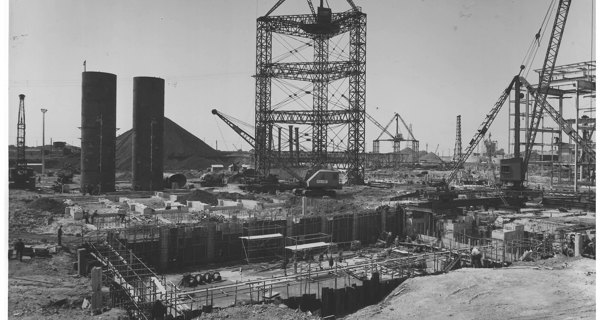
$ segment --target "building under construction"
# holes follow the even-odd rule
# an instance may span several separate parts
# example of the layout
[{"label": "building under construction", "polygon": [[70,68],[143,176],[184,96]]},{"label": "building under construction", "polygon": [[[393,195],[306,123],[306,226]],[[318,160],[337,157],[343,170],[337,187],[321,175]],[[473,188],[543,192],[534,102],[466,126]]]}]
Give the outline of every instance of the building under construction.
[{"label": "building under construction", "polygon": [[[257,170],[266,175],[274,162],[289,166],[321,166],[332,165],[347,171],[350,183],[363,183],[365,162],[361,156],[365,151],[366,61],[366,14],[350,0],[350,10],[335,13],[329,8],[324,7],[322,0],[315,12],[312,2],[308,1],[311,12],[306,14],[275,16],[271,15],[284,1],[280,1],[263,16],[257,19],[256,53],[255,146]],[[283,43],[290,45],[282,48],[276,45]],[[287,124],[289,128],[281,127]]]},{"label": "building under construction", "polygon": [[[587,186],[595,184],[595,163],[572,138],[564,134],[562,130],[548,114],[544,112],[534,146],[536,154],[529,163],[537,168],[536,174],[548,177],[549,187],[571,185],[576,192],[579,184]],[[591,149],[595,149],[596,108],[595,103],[596,61],[587,61],[578,63],[556,66],[550,84],[548,98],[568,124],[576,129],[577,134],[583,138],[583,142]],[[510,99],[509,110],[509,150],[513,150],[515,143],[519,143],[522,148],[527,144],[526,138],[529,134],[532,111],[535,102],[529,92],[525,92],[520,100],[520,111],[517,116],[524,125],[516,127],[515,99]],[[540,74],[539,68],[536,73]]]},{"label": "building under construction", "polygon": [[[22,201],[45,219],[35,218],[35,229],[57,236],[57,246],[44,241],[15,249],[15,258],[51,256],[71,246],[68,277],[85,284],[85,299],[77,300],[77,310],[97,314],[112,308],[124,310],[130,319],[197,319],[202,314],[247,304],[255,315],[263,312],[266,304],[284,305],[294,313],[309,312],[325,319],[342,318],[362,308],[380,303],[374,314],[388,308],[393,297],[410,298],[419,282],[411,278],[432,276],[434,284],[453,275],[448,273],[460,268],[474,268],[455,275],[459,282],[426,293],[448,290],[445,297],[467,296],[464,305],[476,306],[484,314],[478,300],[493,291],[468,292],[485,281],[466,287],[464,283],[477,275],[488,281],[495,276],[506,282],[506,274],[549,258],[561,259],[554,269],[537,267],[536,272],[553,272],[550,280],[559,276],[569,264],[595,257],[595,192],[582,193],[578,185],[592,186],[595,180],[595,61],[558,66],[554,65],[571,1],[559,0],[550,42],[538,86],[531,85],[521,72],[513,77],[463,151],[461,115],[456,118],[456,141],[451,170],[424,170],[419,167],[419,140],[398,112],[384,127],[366,112],[366,14],[350,0],[345,11],[334,12],[324,0],[316,7],[308,0],[305,14],[273,15],[286,0],[279,0],[266,14],[256,19],[255,121],[254,136],[234,125],[231,118],[213,110],[254,148],[256,172],[248,174],[232,163],[228,170],[221,164],[212,165],[208,173],[197,167],[163,178],[165,166],[165,80],[153,77],[133,77],[133,115],[131,171],[115,178],[116,80],[114,73],[82,72],[81,128],[82,148],[80,189],[52,191],[43,183],[38,194]],[[514,151],[500,163],[500,183],[474,184],[457,179],[459,172],[477,171],[464,165],[483,139],[489,159],[497,143],[489,138],[489,128],[503,106],[509,104],[509,149]],[[320,168],[307,181],[306,188],[335,181],[336,191],[315,188],[311,194],[268,175],[274,170],[299,171]],[[365,150],[365,119],[369,119],[381,130],[370,153]],[[586,284],[585,293],[593,290],[585,277],[596,273],[578,268],[577,280]],[[554,192],[566,184],[575,186],[574,192],[556,199]],[[373,171],[387,182],[362,185]],[[333,167],[347,173],[348,185],[341,189],[338,171],[323,168]],[[532,187],[549,176],[551,191]],[[392,142],[393,153],[381,153],[380,142]],[[45,202],[55,201],[59,212],[47,213]],[[266,190],[247,188],[265,179],[269,184]],[[54,282],[14,277],[18,280],[54,286]],[[395,288],[408,281],[411,295]],[[19,128],[24,140],[24,115],[19,115]],[[65,301],[46,304],[45,308],[61,307]],[[11,217],[26,211],[19,207],[10,211]],[[528,308],[527,318],[543,313]],[[563,297],[567,286],[551,293]],[[512,279],[511,285],[518,288],[521,279]],[[70,238],[63,242],[63,225]],[[400,133],[400,123],[408,134]],[[503,269],[516,263],[517,268]]]}]

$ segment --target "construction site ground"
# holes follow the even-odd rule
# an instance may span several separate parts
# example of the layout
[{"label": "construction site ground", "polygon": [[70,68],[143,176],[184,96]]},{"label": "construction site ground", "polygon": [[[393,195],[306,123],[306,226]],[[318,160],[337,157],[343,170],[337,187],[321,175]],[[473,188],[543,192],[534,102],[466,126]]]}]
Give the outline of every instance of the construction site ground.
[{"label": "construction site ground", "polygon": [[346,318],[349,319],[526,319],[596,319],[596,312],[596,261],[585,258],[556,257],[535,262],[521,262],[503,269],[478,269],[468,268],[452,271],[447,274],[412,278],[402,284],[379,304],[365,308]]},{"label": "construction site ground", "polygon": [[[369,317],[380,319],[412,318],[419,319],[472,319],[476,318],[499,319],[517,318],[524,319],[542,319],[595,318],[595,259],[556,257],[551,259],[534,262],[521,262],[504,269],[462,269],[440,275],[412,278],[405,282],[381,303],[364,309],[347,318],[362,319]],[[124,310],[106,308],[102,314],[92,316],[90,309],[82,309],[91,295],[89,278],[77,276],[72,263],[76,261],[76,247],[81,244],[81,234],[87,232],[81,221],[74,221],[64,215],[64,207],[58,205],[63,198],[55,202],[40,199],[53,199],[53,195],[17,190],[9,190],[9,250],[18,238],[22,238],[27,246],[33,245],[49,249],[52,253],[49,257],[25,257],[23,262],[9,258],[8,269],[8,319],[115,319],[126,314]],[[328,199],[331,203],[313,210],[310,214],[322,214],[348,212],[358,209],[374,209],[393,196],[419,186],[410,184],[392,189],[375,188],[363,186],[345,188],[339,192],[337,199]],[[238,305],[201,316],[208,319],[317,319],[314,315],[276,305]],[[595,224],[595,213],[582,216],[569,214],[548,218]],[[243,277],[271,277],[271,273],[249,269],[243,271]],[[239,266],[229,266],[224,274],[230,273],[230,282],[239,276]],[[64,226],[63,247],[58,248],[56,233],[59,225]],[[228,187],[218,191],[241,192]],[[170,275],[171,280],[175,283],[180,275]],[[286,193],[274,197],[289,197]],[[49,186],[51,181],[42,181]]]}]

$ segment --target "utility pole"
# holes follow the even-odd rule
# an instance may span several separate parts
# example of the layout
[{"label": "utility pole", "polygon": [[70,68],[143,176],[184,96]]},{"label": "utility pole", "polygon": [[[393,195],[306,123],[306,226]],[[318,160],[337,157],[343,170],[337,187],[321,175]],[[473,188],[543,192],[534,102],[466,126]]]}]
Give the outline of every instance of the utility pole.
[{"label": "utility pole", "polygon": [[42,155],[42,176],[46,175],[45,174],[45,115],[48,110],[43,108],[42,107],[41,111],[43,115],[43,126],[42,135],[43,133],[42,142],[42,151],[41,149]]}]

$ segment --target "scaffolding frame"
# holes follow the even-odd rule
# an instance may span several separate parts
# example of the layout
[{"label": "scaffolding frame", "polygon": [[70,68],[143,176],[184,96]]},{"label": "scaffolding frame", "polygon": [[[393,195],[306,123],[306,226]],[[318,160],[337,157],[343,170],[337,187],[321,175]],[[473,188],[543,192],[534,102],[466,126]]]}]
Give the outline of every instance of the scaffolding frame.
[{"label": "scaffolding frame", "polygon": [[[302,164],[313,165],[331,164],[347,170],[350,184],[364,184],[365,163],[362,155],[365,151],[366,65],[366,15],[357,7],[345,12],[332,13],[331,9],[318,7],[319,15],[308,14],[269,16],[279,5],[275,5],[268,14],[257,19],[256,39],[255,108],[255,158],[256,170],[266,176],[272,165],[272,159],[279,157],[279,161],[290,159],[293,166],[302,161],[300,157],[300,138],[296,127],[296,138],[292,139],[291,126],[289,137],[290,154],[284,155],[281,149],[274,150],[273,128],[283,124],[307,126],[312,131],[310,151],[304,152],[305,160]],[[280,57],[274,54],[282,43],[278,36],[301,41],[298,48],[284,48],[287,53]],[[335,133],[332,128],[339,125],[347,127],[342,140],[347,142],[341,151],[337,151],[333,136],[342,132]],[[278,105],[271,89],[280,87],[288,97]],[[313,51],[309,60],[296,53],[303,49],[312,47]],[[297,110],[279,109],[293,101]],[[347,83],[347,90],[339,92],[336,83]],[[305,95],[312,96],[312,106],[300,99]],[[285,83],[281,81],[303,82],[301,90],[293,83]],[[293,143],[296,145],[296,161],[291,157]],[[335,37],[348,41],[346,50]]]},{"label": "scaffolding frame", "polygon": [[[297,236],[290,236],[286,237],[286,259],[287,257],[287,250],[291,250],[293,252],[292,259],[296,261],[301,258],[297,256],[297,252],[301,251],[305,257],[315,251],[321,254],[327,253],[332,254],[332,248],[336,247],[336,245],[332,243],[332,236],[333,235],[319,232],[318,233],[308,234]],[[295,249],[290,247],[296,247]],[[317,246],[310,246],[315,245]]]},{"label": "scaffolding frame", "polygon": [[138,319],[152,319],[151,310],[156,301],[160,301],[166,309],[166,314],[174,317],[183,316],[185,311],[193,309],[194,299],[188,295],[180,295],[176,286],[163,276],[159,275],[150,267],[140,259],[123,243],[113,233],[109,233],[103,241],[87,242],[89,254],[102,265],[103,277],[103,283],[111,289],[110,294],[112,305],[125,308],[128,312],[130,317]]},{"label": "scaffolding frame", "polygon": [[[550,176],[550,185],[572,183],[577,192],[577,180],[595,181],[595,163],[591,163],[572,141],[563,142],[564,133],[544,111],[534,148],[538,154],[538,159],[531,158],[530,164],[540,166],[540,174]],[[563,102],[569,99],[574,99],[575,118],[566,119],[591,146],[595,148],[594,130],[596,126],[595,105],[591,99],[589,108],[580,108],[580,102],[582,98],[595,99],[596,61],[585,61],[555,67],[548,92],[548,100],[555,100],[558,104],[558,112],[562,117],[565,107]],[[508,122],[508,150],[513,150],[516,133],[520,135],[519,146],[525,146],[527,142],[526,137],[530,134],[528,125],[532,116],[532,111],[535,100],[526,89],[520,101],[521,109],[518,116],[514,111],[516,101],[514,97],[509,101]],[[516,116],[524,119],[525,124],[515,130],[515,120]],[[581,111],[587,117],[582,119]],[[538,69],[534,72],[540,73],[542,69]]]},{"label": "scaffolding frame", "polygon": [[245,259],[248,264],[272,259],[282,259],[284,255],[284,226],[276,224],[262,225],[254,225],[254,224],[244,228],[244,236],[239,237],[242,242],[245,258]]}]

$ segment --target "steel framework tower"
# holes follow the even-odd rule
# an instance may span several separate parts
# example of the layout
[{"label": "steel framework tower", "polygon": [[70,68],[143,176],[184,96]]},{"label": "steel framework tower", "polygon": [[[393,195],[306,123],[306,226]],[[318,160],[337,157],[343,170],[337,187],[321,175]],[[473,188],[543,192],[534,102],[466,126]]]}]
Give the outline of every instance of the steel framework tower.
[{"label": "steel framework tower", "polygon": [[[316,13],[310,0],[308,2],[311,14],[268,16],[286,0],[281,0],[265,15],[257,19],[256,53],[255,130],[255,144],[256,169],[264,175],[268,174],[273,158],[279,156],[280,160],[293,159],[294,163],[312,166],[332,165],[347,170],[349,183],[362,183],[364,175],[365,127],[366,53],[366,15],[349,0],[350,10],[333,14],[331,9],[323,7],[322,0]],[[274,148],[273,126],[280,128],[280,124],[303,126],[303,134],[295,139],[289,136],[290,151],[292,143],[301,144],[298,139],[310,136],[306,141],[311,141],[311,148],[305,148],[294,157]]]},{"label": "steel framework tower", "polygon": [[24,103],[25,95],[20,93],[19,97],[20,101],[19,106],[18,118],[17,129],[17,152],[16,167],[18,171],[25,170],[27,167],[27,161],[25,153],[26,146],[25,143],[25,135],[26,131],[25,116],[25,107]]},{"label": "steel framework tower", "polygon": [[458,162],[462,157],[462,150],[461,121],[461,115],[458,115],[456,119],[456,139],[455,143],[453,160],[454,162]]}]

